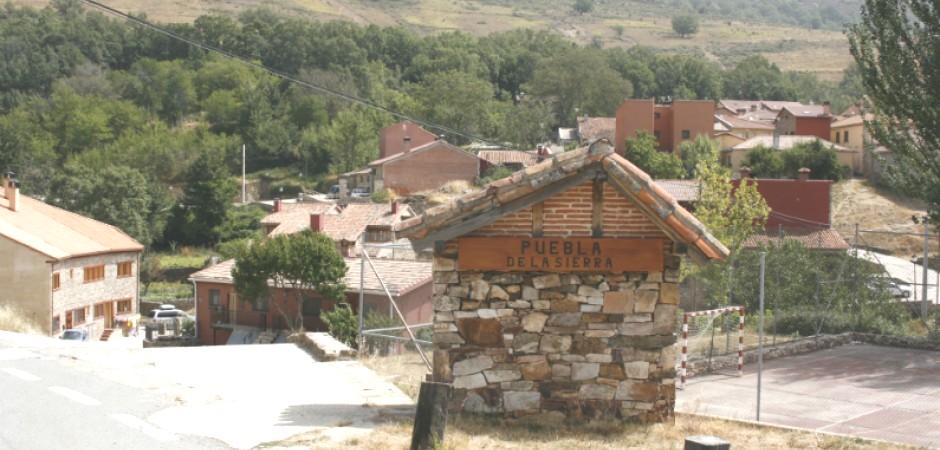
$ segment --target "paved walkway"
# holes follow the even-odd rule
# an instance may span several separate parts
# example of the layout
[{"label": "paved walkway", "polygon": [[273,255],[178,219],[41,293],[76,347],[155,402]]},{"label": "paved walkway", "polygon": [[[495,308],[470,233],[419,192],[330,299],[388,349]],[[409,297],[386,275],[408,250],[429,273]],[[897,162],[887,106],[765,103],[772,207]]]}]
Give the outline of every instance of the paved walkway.
[{"label": "paved walkway", "polygon": [[[927,447],[940,448],[940,352],[882,347],[864,344],[856,344],[765,362],[762,383],[760,422]],[[739,378],[733,375],[706,375],[689,379],[685,389],[677,392],[677,411],[752,421],[756,419],[757,363],[745,365],[745,375]]]},{"label": "paved walkway", "polygon": [[325,442],[341,442],[364,434],[390,417],[414,417],[414,403],[396,387],[355,361],[331,362],[316,362],[306,352],[291,344],[195,347],[140,348],[140,341],[128,338],[105,342],[77,342],[22,335],[0,331],[0,342],[48,358],[55,358],[88,372],[144,390],[177,399],[178,406],[164,409],[147,418],[149,422],[170,432],[212,437],[236,448],[252,448],[264,443],[283,440],[299,433],[320,432]]}]

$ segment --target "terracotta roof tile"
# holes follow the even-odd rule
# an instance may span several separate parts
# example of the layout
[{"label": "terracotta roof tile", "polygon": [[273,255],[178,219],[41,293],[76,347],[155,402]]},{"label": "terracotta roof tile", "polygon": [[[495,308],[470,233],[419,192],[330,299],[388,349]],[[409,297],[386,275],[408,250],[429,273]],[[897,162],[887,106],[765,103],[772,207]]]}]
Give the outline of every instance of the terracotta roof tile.
[{"label": "terracotta roof tile", "polygon": [[616,119],[611,117],[582,117],[578,119],[578,132],[581,142],[592,142],[601,139],[607,139],[610,143],[615,140]]},{"label": "terracotta roof tile", "polygon": [[399,214],[392,214],[390,204],[362,203],[353,203],[340,210],[335,205],[323,204],[310,204],[282,205],[282,211],[270,215],[262,220],[262,224],[279,224],[269,235],[292,234],[310,227],[310,214],[323,214],[323,232],[336,241],[344,241],[355,242],[367,227],[390,227],[405,218],[409,218],[414,215],[413,211],[405,205],[399,205]]},{"label": "terracotta roof tile", "polygon": [[492,164],[521,164],[524,168],[538,163],[538,155],[520,151],[512,150],[481,150],[476,153],[478,157]]},{"label": "terracotta roof tile", "polygon": [[699,185],[697,181],[692,180],[659,179],[661,180],[654,180],[656,184],[657,184],[679,202],[695,202],[698,198]]},{"label": "terracotta roof tile", "polygon": [[9,203],[4,189],[0,186],[0,235],[19,243],[51,258],[58,260],[85,255],[118,252],[138,252],[143,250],[143,246],[118,228],[93,219],[52,206],[20,193],[16,212],[9,209]]},{"label": "terracotta roof tile", "polygon": [[[681,207],[673,196],[665,189],[655,184],[649,176],[623,157],[614,153],[608,141],[601,140],[590,145],[562,154],[513,174],[514,183],[497,182],[498,190],[491,184],[485,189],[431,209],[425,212],[423,222],[411,221],[395,226],[401,235],[419,239],[431,239],[436,232],[440,232],[537,190],[589,170],[605,171],[610,180],[627,191],[627,195],[640,200],[646,209],[652,212],[654,223],[660,224],[669,235],[696,247],[710,258],[725,258],[728,253],[727,249],[704,229],[703,225]],[[668,220],[674,216],[675,220]]]},{"label": "terracotta roof tile", "polygon": [[[784,229],[782,234],[784,240],[794,240],[799,242],[809,249],[816,250],[844,250],[849,248],[848,243],[843,239],[839,233],[831,229],[816,230],[798,229]],[[772,245],[778,242],[778,231],[774,230],[767,230],[756,234],[745,240],[743,244],[743,248],[752,249],[767,245]]]},{"label": "terracotta roof tile", "polygon": [[[412,290],[430,281],[432,276],[431,262],[419,261],[407,261],[387,259],[371,258],[373,263],[382,280],[394,296],[400,295]],[[192,274],[188,279],[203,282],[232,283],[233,279],[231,273],[236,261],[231,259],[212,266]],[[347,269],[344,279],[346,286],[346,292],[359,292],[361,260],[357,258],[345,258]],[[383,292],[381,284],[367,262],[363,287],[365,291],[374,293]]]}]

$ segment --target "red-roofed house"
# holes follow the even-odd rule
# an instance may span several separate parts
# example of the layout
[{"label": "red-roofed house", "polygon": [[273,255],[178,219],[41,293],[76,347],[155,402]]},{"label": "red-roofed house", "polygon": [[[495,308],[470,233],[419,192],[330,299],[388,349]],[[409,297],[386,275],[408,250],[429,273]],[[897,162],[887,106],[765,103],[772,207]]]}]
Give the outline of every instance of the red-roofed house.
[{"label": "red-roofed house", "polygon": [[[196,310],[199,338],[204,345],[225,345],[236,332],[241,332],[242,339],[249,340],[255,339],[263,332],[277,333],[287,328],[285,316],[291,320],[297,316],[297,303],[292,294],[274,288],[267,299],[254,303],[243,301],[235,290],[231,273],[236,260],[227,260],[191,275],[189,279],[194,285],[197,297]],[[344,279],[346,300],[357,312],[361,287],[366,313],[373,310],[386,314],[390,312],[391,305],[383,287],[375,273],[379,273],[383,282],[409,324],[427,323],[431,320],[432,304],[431,262],[372,259],[375,271],[367,264],[363,280],[360,276],[361,260],[356,258],[345,258],[347,269]],[[331,310],[335,304],[311,292],[306,294],[301,309],[304,327],[307,331],[328,331],[320,317],[322,312]]]},{"label": "red-roofed house", "polygon": [[17,181],[8,176],[3,181],[0,199],[0,280],[3,304],[34,323],[50,336],[58,335],[63,329],[80,328],[87,330],[92,340],[110,336],[110,331],[136,318],[138,311],[138,272],[140,255],[144,247],[116,227],[54,207],[20,194]]},{"label": "red-roofed house", "polygon": [[437,140],[437,135],[425,130],[413,122],[409,121],[403,121],[386,127],[381,129],[379,133],[379,158],[384,158],[401,153],[407,152],[414,148],[422,146]]},{"label": "red-roofed house", "polygon": [[821,105],[810,105],[788,106],[783,107],[775,120],[776,132],[780,135],[793,135],[814,136],[827,141],[830,137],[830,129],[833,118],[829,111],[829,103]]},{"label": "red-roofed house", "polygon": [[369,166],[373,173],[373,192],[388,188],[400,196],[427,190],[437,189],[449,182],[461,180],[471,184],[481,175],[482,163],[478,157],[439,139],[424,145],[371,162]]},{"label": "red-roofed house", "polygon": [[[766,201],[771,210],[763,231],[751,237],[743,243],[743,248],[756,248],[761,245],[772,244],[779,238],[798,240],[809,249],[827,251],[843,251],[848,249],[848,244],[836,231],[831,229],[831,187],[833,182],[829,180],[809,180],[809,169],[802,169],[798,180],[784,179],[758,179],[757,190]],[[742,180],[734,180],[736,186]],[[742,175],[746,176],[746,172],[742,170]]]}]

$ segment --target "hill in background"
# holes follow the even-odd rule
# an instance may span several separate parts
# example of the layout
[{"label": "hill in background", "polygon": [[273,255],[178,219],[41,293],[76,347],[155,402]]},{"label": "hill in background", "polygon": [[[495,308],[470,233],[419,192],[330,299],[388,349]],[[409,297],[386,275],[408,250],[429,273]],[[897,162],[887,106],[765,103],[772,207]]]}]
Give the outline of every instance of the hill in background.
[{"label": "hill in background", "polygon": [[[192,0],[186,2],[165,0],[109,0],[103,3],[121,11],[145,15],[150,20],[164,23],[191,22],[201,15],[214,14],[235,15],[252,8],[263,7],[291,15],[322,21],[345,20],[363,25],[402,26],[424,33],[459,31],[479,35],[519,28],[530,29],[549,29],[582,45],[617,47],[647,46],[683,54],[702,54],[729,67],[748,55],[761,54],[782,69],[815,73],[823,80],[839,80],[851,61],[846,39],[841,31],[843,23],[854,20],[860,7],[860,0],[776,0],[772,2],[757,2],[740,0],[651,0],[640,1],[595,0],[591,11],[584,14],[575,13],[573,0],[487,0],[469,1],[433,0],[373,0],[357,1],[335,0]],[[690,38],[680,38],[671,29],[671,16],[681,12],[695,13],[701,17],[700,31]],[[13,5],[46,6],[47,0],[14,0]]]}]

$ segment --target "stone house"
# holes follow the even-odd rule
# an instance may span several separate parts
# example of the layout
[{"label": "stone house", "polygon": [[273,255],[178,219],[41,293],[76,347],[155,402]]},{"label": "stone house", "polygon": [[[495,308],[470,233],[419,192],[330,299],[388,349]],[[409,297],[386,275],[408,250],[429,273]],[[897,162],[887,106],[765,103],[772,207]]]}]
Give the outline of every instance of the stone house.
[{"label": "stone house", "polygon": [[37,325],[49,336],[58,336],[64,329],[81,328],[89,332],[90,339],[107,339],[115,329],[136,319],[139,301],[138,274],[140,257],[144,247],[116,227],[49,205],[19,193],[19,183],[9,174],[4,180],[0,200],[0,255],[4,255],[0,267],[0,302]]},{"label": "stone house", "polygon": [[606,140],[562,154],[396,225],[397,233],[410,238],[415,249],[433,248],[434,338],[433,380],[454,384],[450,410],[513,417],[544,414],[572,419],[672,420],[674,410],[679,268],[683,255],[697,262],[727,258],[727,250],[689,213],[639,169],[617,153]]}]

